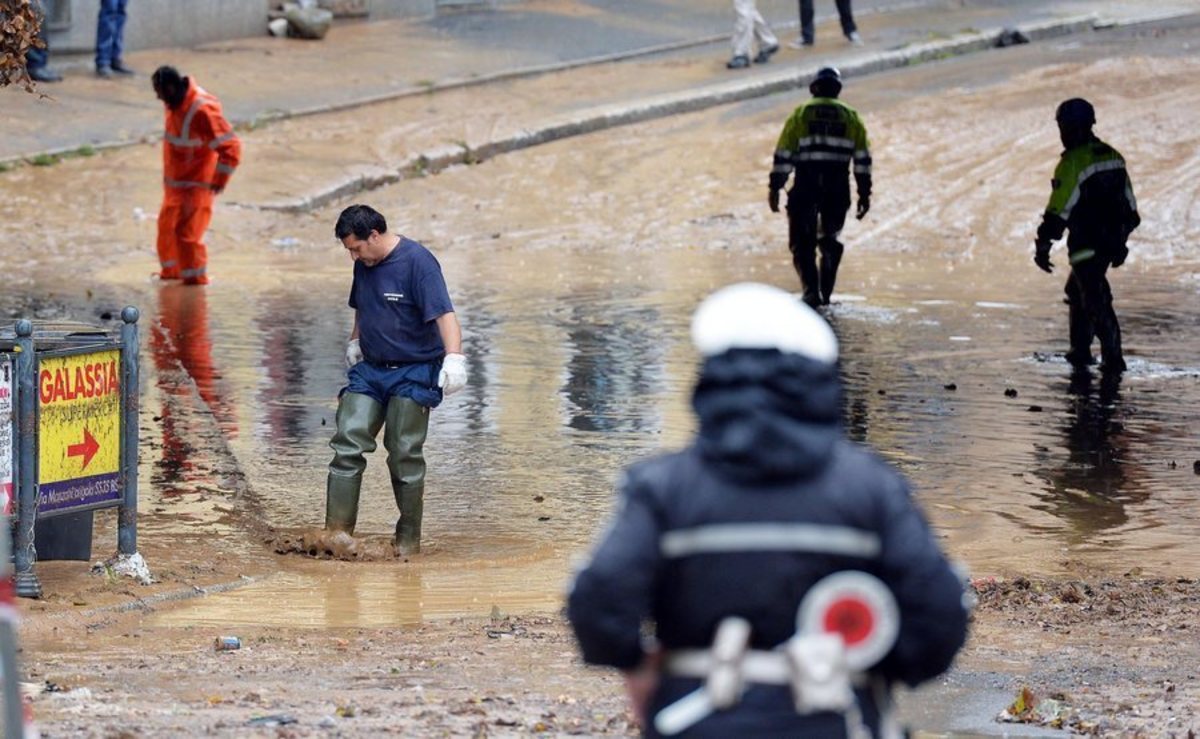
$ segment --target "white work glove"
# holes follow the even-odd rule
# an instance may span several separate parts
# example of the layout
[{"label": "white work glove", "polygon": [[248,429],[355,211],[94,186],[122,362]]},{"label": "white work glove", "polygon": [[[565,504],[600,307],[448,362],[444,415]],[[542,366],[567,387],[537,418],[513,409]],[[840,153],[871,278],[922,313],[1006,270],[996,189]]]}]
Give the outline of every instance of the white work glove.
[{"label": "white work glove", "polygon": [[364,356],[360,347],[360,342],[356,337],[348,342],[345,353],[346,368],[350,368],[364,360]]},{"label": "white work glove", "polygon": [[450,353],[445,356],[438,380],[438,385],[443,391],[445,395],[449,396],[462,389],[467,383],[467,373],[466,358],[464,354]]}]

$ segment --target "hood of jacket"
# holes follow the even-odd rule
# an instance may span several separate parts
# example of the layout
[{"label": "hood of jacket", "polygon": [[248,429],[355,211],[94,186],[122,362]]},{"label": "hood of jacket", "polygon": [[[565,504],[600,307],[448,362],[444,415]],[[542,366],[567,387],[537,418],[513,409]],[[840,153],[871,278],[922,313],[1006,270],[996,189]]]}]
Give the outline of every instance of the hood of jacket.
[{"label": "hood of jacket", "polygon": [[776,350],[735,349],[705,360],[692,400],[700,425],[696,445],[702,456],[724,476],[745,481],[773,482],[810,477],[825,467],[841,433],[841,390],[836,365]]}]

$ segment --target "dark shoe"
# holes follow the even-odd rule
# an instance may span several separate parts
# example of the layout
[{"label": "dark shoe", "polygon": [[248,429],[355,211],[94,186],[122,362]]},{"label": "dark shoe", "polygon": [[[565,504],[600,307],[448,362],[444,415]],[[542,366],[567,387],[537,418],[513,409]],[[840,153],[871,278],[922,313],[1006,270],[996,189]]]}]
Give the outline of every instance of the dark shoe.
[{"label": "dark shoe", "polygon": [[111,67],[107,66],[98,66],[96,69],[96,73],[97,77],[103,78],[107,79],[113,77],[114,71]]},{"label": "dark shoe", "polygon": [[1122,357],[1117,357],[1113,359],[1105,359],[1102,363],[1100,369],[1103,374],[1108,375],[1118,375],[1127,370],[1127,366]]},{"label": "dark shoe", "polygon": [[774,45],[760,50],[753,60],[754,64],[763,64],[767,63],[772,55],[779,51],[779,45]]},{"label": "dark shoe", "polygon": [[127,76],[132,76],[136,74],[136,72],[119,61],[115,61],[111,66],[112,71],[117,74]]},{"label": "dark shoe", "polygon": [[729,69],[737,69],[748,68],[751,63],[749,58],[744,55],[734,56],[725,66]]},{"label": "dark shoe", "polygon": [[47,67],[40,67],[36,68],[28,69],[29,77],[34,81],[48,83],[60,82],[63,78],[61,74],[52,70]]}]

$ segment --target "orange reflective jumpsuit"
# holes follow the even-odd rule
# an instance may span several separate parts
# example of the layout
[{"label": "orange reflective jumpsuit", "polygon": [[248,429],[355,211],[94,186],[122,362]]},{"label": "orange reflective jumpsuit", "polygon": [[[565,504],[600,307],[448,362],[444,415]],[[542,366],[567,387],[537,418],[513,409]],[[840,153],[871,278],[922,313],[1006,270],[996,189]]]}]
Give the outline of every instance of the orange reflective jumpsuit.
[{"label": "orange reflective jumpsuit", "polygon": [[240,160],[241,143],[224,116],[218,99],[192,82],[180,107],[166,111],[163,151],[164,161],[164,197],[158,220],[157,248],[163,279],[182,279],[185,284],[207,284],[207,249],[203,239],[211,219],[214,195],[224,189]]}]

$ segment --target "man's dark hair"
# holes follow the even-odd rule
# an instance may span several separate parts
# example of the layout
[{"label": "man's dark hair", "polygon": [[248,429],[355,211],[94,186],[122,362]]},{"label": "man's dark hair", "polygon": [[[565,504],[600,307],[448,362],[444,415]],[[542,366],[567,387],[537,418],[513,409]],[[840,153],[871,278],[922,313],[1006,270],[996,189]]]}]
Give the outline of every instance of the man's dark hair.
[{"label": "man's dark hair", "polygon": [[153,88],[158,96],[172,109],[179,108],[186,96],[189,84],[187,78],[181,75],[179,71],[172,66],[164,65],[156,69],[151,78]]},{"label": "man's dark hair", "polygon": [[348,207],[341,212],[335,226],[335,235],[339,240],[344,239],[352,234],[358,239],[363,240],[367,239],[373,231],[382,234],[387,234],[387,224],[384,216],[369,206],[361,204],[356,204]]},{"label": "man's dark hair", "polygon": [[152,76],[152,84],[155,90],[159,90],[170,88],[177,88],[183,84],[183,77],[178,70],[171,66],[167,65],[163,65],[156,69]]}]

